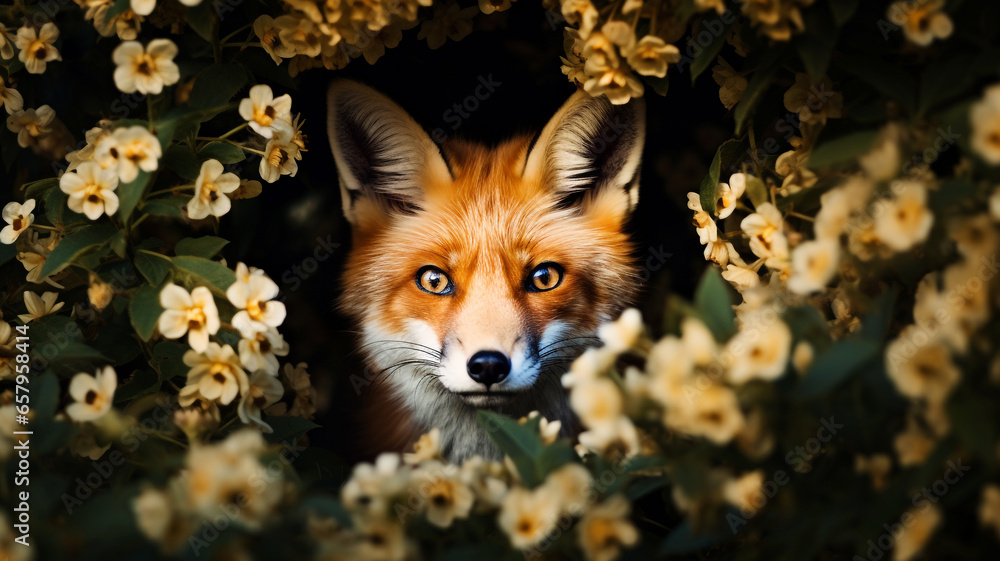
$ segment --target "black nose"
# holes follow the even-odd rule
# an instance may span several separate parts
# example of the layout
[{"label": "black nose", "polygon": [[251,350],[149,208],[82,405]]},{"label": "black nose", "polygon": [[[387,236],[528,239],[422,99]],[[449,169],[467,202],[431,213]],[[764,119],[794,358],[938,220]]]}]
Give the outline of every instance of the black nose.
[{"label": "black nose", "polygon": [[499,382],[506,378],[510,371],[511,367],[510,359],[502,353],[495,351],[480,351],[473,355],[468,362],[467,367],[470,377],[477,382],[485,384],[487,388],[491,385]]}]

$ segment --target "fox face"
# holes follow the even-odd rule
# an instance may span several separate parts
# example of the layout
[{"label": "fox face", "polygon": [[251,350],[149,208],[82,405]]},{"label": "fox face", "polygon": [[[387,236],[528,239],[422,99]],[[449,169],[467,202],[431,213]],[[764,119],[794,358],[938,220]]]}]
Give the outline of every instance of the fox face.
[{"label": "fox face", "polygon": [[[619,107],[580,91],[568,100],[537,137],[515,138],[492,148],[458,141],[437,147],[413,119],[389,99],[361,84],[340,80],[329,89],[329,130],[345,215],[352,226],[353,246],[344,271],[340,306],[360,324],[363,351],[370,369],[367,388],[388,393],[368,422],[409,425],[380,428],[409,440],[434,426],[441,428],[442,448],[452,461],[478,454],[493,458],[499,455],[475,420],[479,408],[519,417],[536,410],[551,420],[561,420],[567,434],[575,425],[559,377],[585,347],[596,344],[595,327],[616,315],[632,298],[638,284],[629,239],[622,229],[637,201],[639,165],[644,134],[644,111],[638,102]],[[398,408],[408,420],[385,409]]]}]

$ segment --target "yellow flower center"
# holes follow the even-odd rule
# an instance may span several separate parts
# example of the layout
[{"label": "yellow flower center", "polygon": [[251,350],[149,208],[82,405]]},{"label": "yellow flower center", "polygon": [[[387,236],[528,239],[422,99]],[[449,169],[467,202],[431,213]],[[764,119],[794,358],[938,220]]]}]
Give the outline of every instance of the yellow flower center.
[{"label": "yellow flower center", "polygon": [[47,56],[47,44],[41,40],[34,40],[28,47],[28,57],[32,57],[38,60],[44,60]]},{"label": "yellow flower center", "polygon": [[188,330],[197,330],[202,328],[207,322],[207,318],[202,308],[200,307],[193,307],[188,310]]},{"label": "yellow flower center", "polygon": [[262,319],[266,309],[266,301],[262,301],[255,299],[248,302],[247,309],[248,314],[250,315],[252,319],[258,320]]},{"label": "yellow flower center", "polygon": [[262,126],[268,126],[273,122],[276,115],[276,111],[272,105],[269,104],[259,108],[255,107],[254,110],[254,120]]}]

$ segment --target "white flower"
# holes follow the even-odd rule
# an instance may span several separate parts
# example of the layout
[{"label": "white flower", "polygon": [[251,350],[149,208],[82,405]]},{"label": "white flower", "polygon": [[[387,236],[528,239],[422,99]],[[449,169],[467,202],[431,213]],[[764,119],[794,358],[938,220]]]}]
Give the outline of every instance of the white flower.
[{"label": "white flower", "polygon": [[643,332],[643,326],[641,314],[636,308],[627,308],[620,316],[618,320],[603,324],[598,327],[597,334],[604,344],[605,348],[610,352],[621,353],[635,346]]},{"label": "white flower", "polygon": [[24,298],[28,313],[18,315],[19,318],[24,324],[55,312],[61,309],[65,303],[56,301],[59,295],[54,292],[45,292],[39,297],[36,293],[29,291],[25,291]]},{"label": "white flower", "polygon": [[354,468],[350,479],[341,489],[341,499],[343,503],[349,510],[363,514],[373,513],[378,514],[384,513],[389,507],[391,499],[405,489],[407,476],[400,469],[400,455],[392,453],[383,453],[376,458],[374,464],[365,463],[357,464]]},{"label": "white flower", "polygon": [[[238,406],[238,415],[242,422],[248,424],[253,423],[259,426],[264,433],[272,433],[273,429],[263,421],[261,411],[265,408],[278,401],[284,395],[284,388],[278,379],[264,370],[260,370],[250,376],[247,387]],[[199,387],[199,393],[203,394]]]},{"label": "white flower", "polygon": [[989,199],[989,210],[991,218],[996,222],[1000,222],[1000,187],[996,187]]},{"label": "white flower", "polygon": [[718,231],[717,226],[714,220],[702,207],[699,193],[688,193],[688,208],[694,211],[694,222],[701,244],[713,243],[718,241]]},{"label": "white flower", "polygon": [[241,339],[238,345],[240,360],[249,371],[263,370],[273,375],[277,375],[279,368],[278,356],[287,356],[289,349],[288,344],[276,329],[270,327],[268,330],[257,332],[254,337]]},{"label": "white flower", "polygon": [[453,466],[445,466],[438,462],[430,462],[417,469],[413,476],[413,485],[419,497],[423,498],[427,519],[431,524],[441,528],[448,528],[456,518],[463,519],[468,518],[475,499],[475,494],[464,482],[458,469]]},{"label": "white flower", "polygon": [[763,259],[768,267],[780,269],[784,269],[788,258],[788,243],[783,230],[783,219],[779,210],[772,203],[764,203],[757,207],[756,212],[744,218],[741,224],[741,229],[750,239],[750,247],[754,254]]},{"label": "white flower", "polygon": [[2,211],[2,217],[7,224],[0,232],[0,242],[7,244],[11,244],[34,222],[34,216],[33,212],[35,205],[34,199],[28,199],[22,204],[15,202],[6,203]]},{"label": "white flower", "polygon": [[137,41],[124,41],[112,52],[112,59],[117,66],[114,72],[114,81],[119,90],[125,93],[158,94],[162,92],[164,86],[172,85],[178,82],[180,77],[179,68],[173,61],[178,52],[177,46],[170,39],[153,39],[145,48]]},{"label": "white flower", "polygon": [[177,339],[187,333],[189,345],[196,351],[204,352],[209,344],[209,335],[215,334],[220,326],[218,311],[211,293],[208,288],[201,286],[195,288],[190,294],[180,286],[170,283],[161,290],[159,297],[160,304],[164,309],[158,320],[158,328],[162,335],[169,339]]},{"label": "white flower", "polygon": [[162,491],[152,488],[146,488],[132,501],[132,507],[135,514],[136,525],[145,536],[151,540],[159,541],[165,537],[167,533],[174,514],[174,507],[170,495]]},{"label": "white flower", "polygon": [[901,332],[900,337],[891,342],[886,349],[886,365],[888,375],[900,394],[911,399],[924,399],[933,403],[943,403],[959,380],[962,375],[952,360],[950,351],[942,342],[935,340],[925,342],[920,327],[910,326]]},{"label": "white flower", "polygon": [[595,506],[583,516],[577,526],[578,543],[589,561],[611,561],[619,557],[622,547],[631,547],[639,541],[639,532],[628,518],[632,506],[624,496],[616,494]]},{"label": "white flower", "polygon": [[187,379],[187,384],[179,393],[179,402],[184,406],[188,406],[199,397],[211,401],[217,401],[222,405],[228,405],[239,393],[248,394],[249,383],[246,373],[242,368],[234,350],[229,345],[221,346],[217,343],[208,342],[203,353],[195,350],[188,350],[183,357],[184,364],[191,367]]},{"label": "white flower", "polygon": [[436,427],[427,433],[421,435],[414,444],[412,453],[404,453],[402,456],[404,462],[411,465],[417,465],[423,462],[431,460],[436,460],[441,458],[440,437],[440,429]]},{"label": "white flower", "polygon": [[513,488],[504,499],[498,518],[498,525],[508,536],[512,545],[520,549],[527,549],[541,542],[555,528],[558,521],[560,503],[552,488],[543,485],[531,490],[520,487]]},{"label": "white flower", "polygon": [[792,273],[787,282],[790,290],[797,294],[807,294],[822,290],[837,272],[840,255],[840,245],[837,239],[826,238],[802,243],[793,250],[791,266]]},{"label": "white flower", "polygon": [[132,11],[141,16],[147,16],[152,13],[156,6],[156,0],[130,0],[130,7]]},{"label": "white flower", "polygon": [[18,30],[15,44],[20,51],[18,55],[19,60],[24,63],[25,67],[30,74],[42,74],[46,69],[47,63],[56,60],[62,60],[60,54],[53,44],[59,38],[59,30],[53,23],[47,22],[37,31],[26,24]]},{"label": "white flower", "polygon": [[759,260],[754,263],[749,265],[745,263],[739,255],[734,252],[729,254],[730,262],[721,274],[723,278],[729,282],[739,291],[743,293],[760,285],[760,277],[758,271],[764,260]]},{"label": "white flower", "polygon": [[571,516],[578,516],[583,513],[593,497],[592,485],[593,479],[588,469],[579,463],[569,463],[547,475],[544,485],[551,488],[559,502],[561,513],[567,514]]},{"label": "white flower", "polygon": [[900,180],[892,187],[896,195],[890,200],[877,200],[873,207],[873,213],[876,218],[875,227],[875,234],[884,245],[896,251],[906,251],[927,238],[934,221],[934,214],[926,207],[927,191],[921,181]]},{"label": "white flower", "polygon": [[726,502],[738,508],[744,516],[752,516],[758,510],[759,497],[763,497],[762,486],[764,482],[764,474],[762,470],[756,470],[745,474],[735,479],[730,478],[725,481],[722,491],[722,495]]},{"label": "white flower", "polygon": [[23,148],[33,145],[38,139],[47,135],[51,130],[51,125],[55,117],[55,112],[49,105],[44,105],[36,109],[32,108],[15,112],[6,119],[7,129],[17,134],[18,145]]},{"label": "white flower", "polygon": [[292,98],[287,94],[274,98],[273,93],[269,85],[260,84],[251,88],[247,98],[242,99],[239,106],[239,113],[249,124],[254,131],[266,138],[272,138],[276,129],[283,126],[290,127],[292,122],[291,109]]},{"label": "white flower", "polygon": [[203,162],[199,175],[196,179],[194,195],[187,205],[188,216],[192,219],[203,219],[209,216],[222,216],[229,212],[231,205],[231,201],[226,195],[239,188],[240,182],[239,177],[232,173],[224,173],[224,169],[221,163],[213,158]]},{"label": "white flower", "polygon": [[296,160],[301,159],[300,148],[294,141],[294,129],[286,127],[278,127],[273,129],[274,133],[272,137],[267,143],[264,151],[265,155],[260,162],[259,171],[261,178],[269,183],[273,183],[282,175],[295,176],[298,170],[298,165]]},{"label": "white flower", "polygon": [[591,428],[609,424],[614,421],[622,414],[624,405],[622,395],[615,383],[606,378],[597,378],[574,386],[570,396],[570,403],[574,411],[586,427]]},{"label": "white flower", "polygon": [[745,426],[745,419],[739,407],[738,398],[733,390],[720,384],[711,383],[705,389],[695,388],[695,392],[682,401],[675,402],[672,407],[667,408],[664,421],[667,426],[686,434],[704,437],[718,445],[724,445],[736,437]]},{"label": "white flower", "polygon": [[72,419],[79,422],[92,421],[105,415],[112,407],[114,394],[118,384],[117,375],[112,367],[107,366],[97,372],[95,377],[85,373],[79,373],[74,376],[69,385],[69,394],[75,401],[66,407],[66,414]]},{"label": "white flower", "polygon": [[971,148],[987,163],[994,166],[1000,164],[1000,83],[987,88],[982,99],[971,106],[969,118],[972,129]]},{"label": "white flower", "polygon": [[120,201],[114,192],[118,185],[118,175],[114,169],[102,169],[100,165],[92,161],[88,161],[80,164],[76,171],[64,173],[60,178],[59,184],[61,190],[69,196],[67,203],[70,210],[83,214],[92,220],[96,220],[103,214],[112,215],[117,211]]},{"label": "white flower", "polygon": [[787,325],[781,320],[769,314],[761,313],[752,315],[744,321],[741,330],[727,343],[727,350],[733,361],[728,372],[728,380],[735,384],[742,384],[754,379],[773,380],[779,377],[785,371],[791,349],[792,334]]},{"label": "white flower", "polygon": [[906,38],[916,45],[925,47],[929,45],[936,39],[944,39],[950,36],[955,28],[949,16],[942,9],[946,0],[899,0],[890,5],[887,12],[888,19],[894,24],[901,27]]},{"label": "white flower", "polygon": [[117,129],[110,135],[100,140],[96,149],[94,159],[101,163],[102,167],[116,166],[121,181],[127,183],[135,180],[140,169],[147,172],[156,171],[158,164],[158,160],[163,153],[158,138],[142,126],[133,126]]},{"label": "white flower", "polygon": [[681,58],[680,51],[676,46],[666,43],[662,38],[655,35],[647,35],[642,38],[628,51],[627,60],[630,66],[640,75],[657,77],[662,78],[666,76],[668,65],[679,62]]},{"label": "white flower", "polygon": [[11,115],[14,113],[23,109],[23,98],[19,92],[13,88],[7,87],[2,77],[0,77],[0,105],[4,106],[8,114]]},{"label": "white flower", "polygon": [[720,183],[717,190],[718,196],[716,207],[716,214],[720,219],[724,219],[731,215],[736,208],[736,204],[745,191],[747,178],[746,174],[742,173],[735,173],[730,178],[729,183]]},{"label": "white flower", "polygon": [[[230,302],[239,310],[232,319],[232,323],[240,332],[242,336],[249,339],[254,338],[256,333],[265,331],[278,326],[284,321],[286,310],[283,303],[271,300],[279,295],[279,288],[273,281],[261,272],[257,274],[250,274],[246,266],[241,263],[237,265],[237,281],[227,289],[226,294]],[[246,278],[246,282],[239,279]]]}]

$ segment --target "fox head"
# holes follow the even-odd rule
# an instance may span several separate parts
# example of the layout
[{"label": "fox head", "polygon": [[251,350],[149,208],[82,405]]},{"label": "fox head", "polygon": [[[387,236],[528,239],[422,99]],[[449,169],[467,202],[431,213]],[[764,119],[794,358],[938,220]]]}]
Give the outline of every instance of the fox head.
[{"label": "fox head", "polygon": [[613,317],[630,301],[638,285],[629,239],[623,228],[638,199],[638,173],[644,137],[644,109],[640,102],[617,106],[578,90],[536,137],[515,138],[492,148],[458,141],[438,147],[415,121],[387,97],[357,82],[337,81],[329,90],[328,130],[339,179],[344,212],[353,229],[353,246],[343,275],[342,308],[359,322],[372,386],[387,388],[423,430],[440,426],[443,447],[451,458],[496,454],[475,421],[475,410],[485,408],[518,417],[536,409],[549,419],[562,419],[564,429],[574,424],[559,379],[571,360],[595,341],[596,326]]}]

